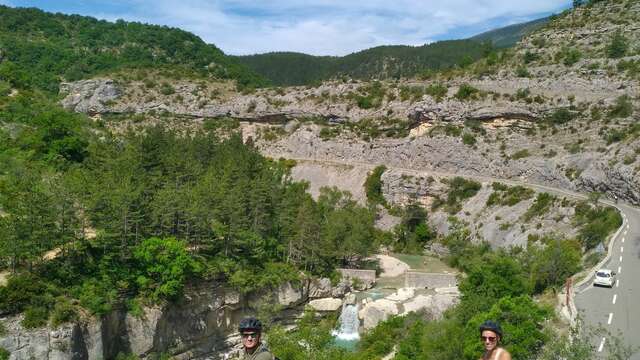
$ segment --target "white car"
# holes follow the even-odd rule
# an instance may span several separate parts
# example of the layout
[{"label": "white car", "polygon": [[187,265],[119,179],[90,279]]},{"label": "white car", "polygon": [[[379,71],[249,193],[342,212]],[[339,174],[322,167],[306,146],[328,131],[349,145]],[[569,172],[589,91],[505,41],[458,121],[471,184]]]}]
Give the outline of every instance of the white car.
[{"label": "white car", "polygon": [[615,283],[615,277],[616,273],[614,271],[607,269],[601,269],[597,271],[596,272],[596,273],[594,281],[594,286],[601,286],[612,287]]}]

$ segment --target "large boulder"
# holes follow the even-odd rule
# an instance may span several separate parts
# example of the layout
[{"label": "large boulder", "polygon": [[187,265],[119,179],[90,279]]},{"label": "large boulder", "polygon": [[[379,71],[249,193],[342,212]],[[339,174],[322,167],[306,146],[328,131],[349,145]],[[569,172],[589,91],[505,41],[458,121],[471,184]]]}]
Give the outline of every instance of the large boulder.
[{"label": "large boulder", "polygon": [[435,319],[440,319],[445,311],[457,303],[458,299],[458,294],[446,293],[445,294],[427,295],[418,295],[410,301],[403,304],[403,315],[407,314],[411,312],[424,311],[431,315]]},{"label": "large boulder", "polygon": [[312,299],[330,297],[332,294],[332,287],[330,279],[326,278],[314,278],[309,281],[308,290],[308,297]]},{"label": "large boulder", "polygon": [[366,330],[376,327],[378,323],[387,319],[393,315],[397,315],[399,311],[397,303],[391,300],[385,299],[381,299],[365,304],[363,309],[359,311],[359,318],[363,320],[363,325]]},{"label": "large boulder", "polygon": [[332,311],[336,311],[342,307],[342,300],[335,298],[326,298],[322,299],[315,299],[310,301],[308,305],[312,308],[317,311],[325,312]]},{"label": "large boulder", "polygon": [[415,288],[399,288],[395,293],[388,296],[386,298],[393,301],[406,301],[414,297],[415,292]]},{"label": "large boulder", "polygon": [[331,289],[331,296],[340,298],[344,297],[347,293],[351,291],[351,287],[350,282],[343,280]]},{"label": "large boulder", "polygon": [[291,283],[287,282],[278,288],[276,294],[277,300],[279,304],[286,307],[295,305],[300,303],[303,299],[303,291],[302,287],[294,287]]}]

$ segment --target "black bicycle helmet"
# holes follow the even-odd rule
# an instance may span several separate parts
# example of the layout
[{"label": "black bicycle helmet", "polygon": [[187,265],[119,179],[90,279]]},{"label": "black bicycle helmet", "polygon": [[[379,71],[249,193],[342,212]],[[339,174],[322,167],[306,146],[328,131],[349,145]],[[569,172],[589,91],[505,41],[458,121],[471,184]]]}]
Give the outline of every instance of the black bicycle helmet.
[{"label": "black bicycle helmet", "polygon": [[479,329],[481,334],[482,334],[483,331],[487,330],[491,331],[495,333],[501,338],[502,338],[503,334],[502,330],[498,322],[487,320],[480,325]]},{"label": "black bicycle helmet", "polygon": [[239,332],[250,331],[262,332],[262,323],[257,319],[253,317],[249,317],[241,320],[239,326]]}]

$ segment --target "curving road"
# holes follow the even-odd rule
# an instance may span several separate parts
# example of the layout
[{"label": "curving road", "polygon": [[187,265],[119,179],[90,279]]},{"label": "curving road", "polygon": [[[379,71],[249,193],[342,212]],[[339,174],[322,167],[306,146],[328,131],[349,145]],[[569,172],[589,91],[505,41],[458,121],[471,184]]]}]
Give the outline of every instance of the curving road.
[{"label": "curving road", "polygon": [[[604,330],[595,341],[596,352],[605,354],[607,349],[608,332],[622,337],[626,344],[636,347],[640,347],[640,209],[622,203],[616,204],[610,201],[601,199],[601,203],[617,207],[623,216],[623,224],[618,234],[613,238],[610,246],[611,252],[603,266],[617,272],[617,284],[612,288],[593,288],[592,283],[593,274],[575,292],[575,303],[584,321],[588,324],[594,326],[602,325]],[[580,199],[588,199],[587,195],[563,189],[522,181],[496,178],[483,176],[449,173],[411,168],[389,166],[385,165],[390,169],[400,170],[405,172],[423,176],[434,175],[446,177],[461,176],[484,182],[491,182],[496,181],[512,185],[519,185],[554,194]],[[369,163],[303,158],[282,157],[302,162],[312,162],[331,165],[348,165],[372,168],[378,165]],[[640,360],[640,352],[632,356],[632,360]]]},{"label": "curving road", "polygon": [[[576,305],[586,323],[593,326],[601,326],[605,329],[599,334],[595,345],[598,352],[605,352],[610,341],[608,332],[622,337],[627,345],[640,348],[640,221],[640,210],[623,204],[616,205],[621,212],[624,220],[622,229],[614,239],[610,256],[603,266],[617,272],[616,283],[612,288],[594,287],[591,280],[587,282],[577,290],[575,298]],[[631,359],[640,359],[640,353],[636,353]]]}]

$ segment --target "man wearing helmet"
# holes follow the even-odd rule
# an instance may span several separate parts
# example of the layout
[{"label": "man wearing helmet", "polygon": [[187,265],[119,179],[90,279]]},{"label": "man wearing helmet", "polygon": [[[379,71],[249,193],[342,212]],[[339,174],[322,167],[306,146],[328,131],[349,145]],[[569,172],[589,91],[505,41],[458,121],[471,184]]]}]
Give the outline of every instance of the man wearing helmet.
[{"label": "man wearing helmet", "polygon": [[246,360],[273,360],[276,358],[261,341],[262,324],[259,320],[253,317],[249,317],[241,320],[238,328],[242,338],[242,344],[244,348],[244,352],[241,359]]},{"label": "man wearing helmet", "polygon": [[480,325],[480,335],[485,349],[483,357],[479,360],[511,360],[511,356],[508,351],[498,346],[503,334],[501,326],[496,322],[488,320]]}]

